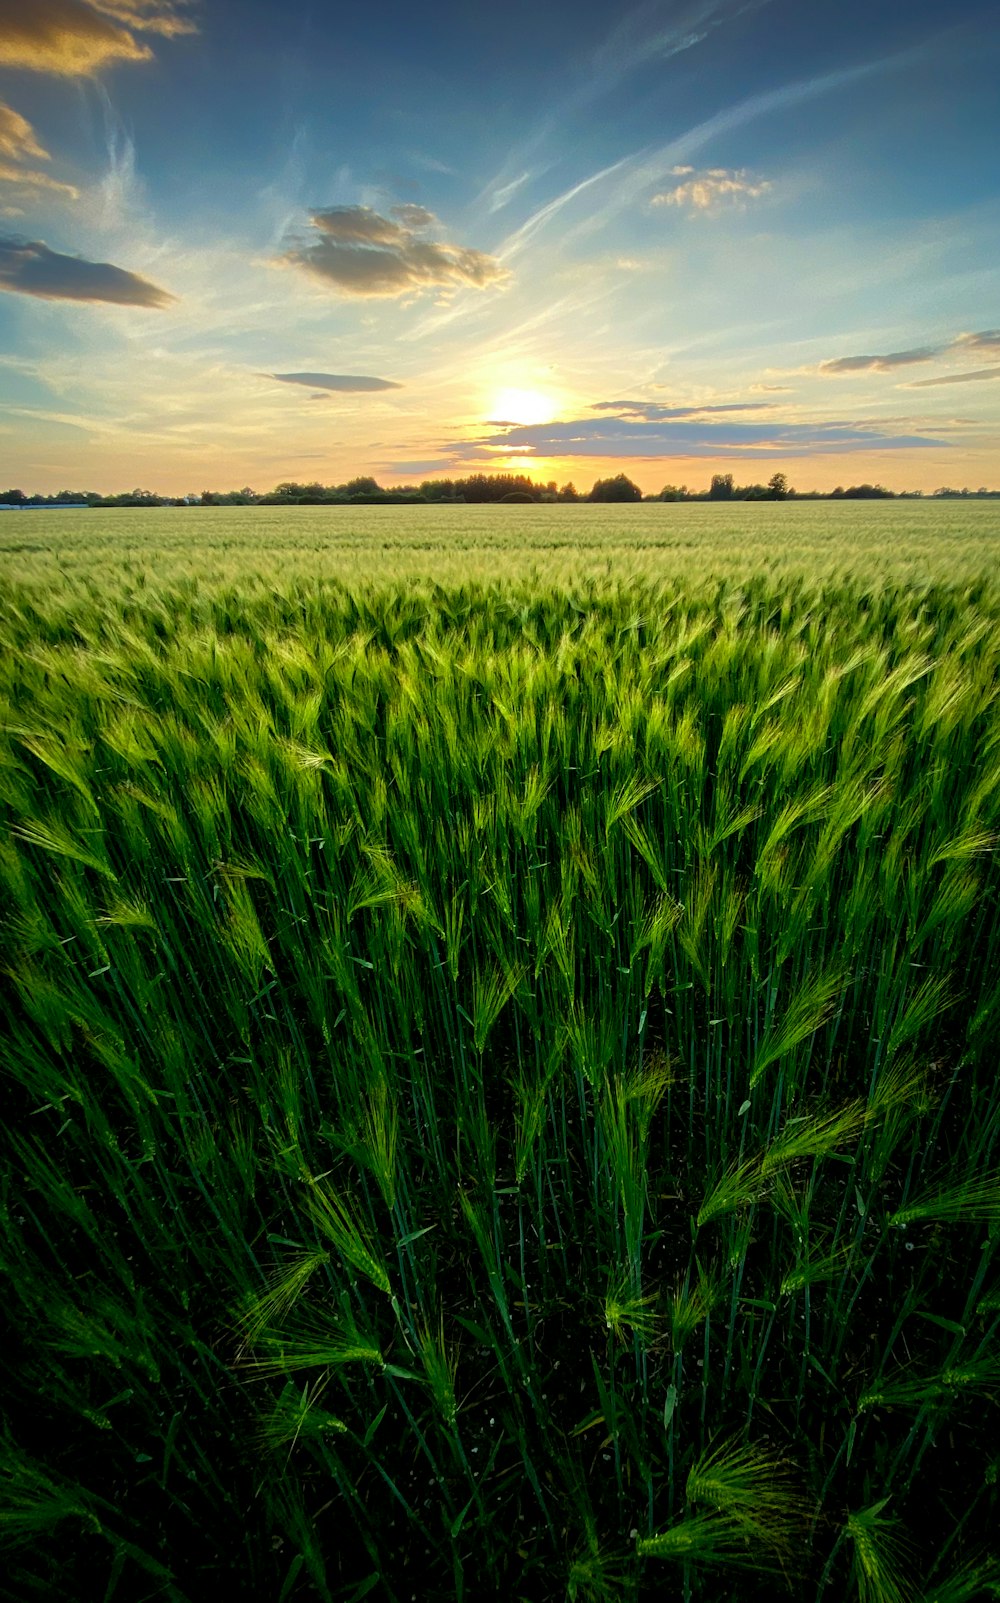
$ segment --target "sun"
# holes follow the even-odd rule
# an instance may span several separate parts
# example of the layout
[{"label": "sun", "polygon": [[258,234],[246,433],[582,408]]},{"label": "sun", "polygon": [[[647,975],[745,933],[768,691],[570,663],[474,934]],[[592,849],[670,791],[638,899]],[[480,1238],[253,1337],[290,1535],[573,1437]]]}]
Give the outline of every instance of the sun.
[{"label": "sun", "polygon": [[506,387],[496,391],[491,404],[490,417],[492,421],[522,425],[544,424],[552,421],[556,413],[556,404],[550,396],[538,390],[528,388]]}]

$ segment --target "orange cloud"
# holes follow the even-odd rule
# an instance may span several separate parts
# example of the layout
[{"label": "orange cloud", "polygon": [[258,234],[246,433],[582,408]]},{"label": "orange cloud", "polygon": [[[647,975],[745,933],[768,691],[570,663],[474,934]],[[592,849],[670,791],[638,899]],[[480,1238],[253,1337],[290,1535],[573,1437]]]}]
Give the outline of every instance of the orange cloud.
[{"label": "orange cloud", "polygon": [[49,160],[48,152],[40,145],[30,123],[10,106],[0,102],[0,157],[12,158],[17,161],[26,158],[41,160]]},{"label": "orange cloud", "polygon": [[194,31],[194,26],[171,0],[82,0],[0,0],[0,67],[37,71],[68,77],[88,77],[106,67],[122,61],[146,61],[153,57],[150,47],[135,37],[135,31],[171,36]]},{"label": "orange cloud", "polygon": [[675,166],[671,171],[671,175],[684,180],[672,188],[654,195],[650,203],[654,206],[672,205],[691,208],[696,211],[716,210],[724,202],[738,202],[758,198],[768,192],[772,186],[768,180],[752,180],[745,170],[710,169],[699,172],[689,166]]},{"label": "orange cloud", "polygon": [[178,11],[178,7],[187,4],[189,0],[88,0],[92,7],[126,27],[170,37],[197,32],[196,24]]},{"label": "orange cloud", "polygon": [[17,185],[23,191],[43,191],[61,193],[74,199],[79,192],[71,186],[60,182],[46,173],[25,165],[26,160],[49,161],[49,154],[39,142],[30,123],[10,106],[0,102],[0,185]]}]

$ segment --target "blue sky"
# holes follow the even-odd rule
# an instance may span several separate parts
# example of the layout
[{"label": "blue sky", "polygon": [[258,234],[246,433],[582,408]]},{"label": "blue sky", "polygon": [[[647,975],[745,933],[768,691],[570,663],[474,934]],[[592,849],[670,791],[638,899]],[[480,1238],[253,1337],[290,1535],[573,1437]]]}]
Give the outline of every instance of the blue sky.
[{"label": "blue sky", "polygon": [[758,480],[781,468],[803,489],[876,479],[901,489],[1000,482],[1000,96],[1000,14],[994,4],[737,0],[656,0],[620,10],[582,0],[472,8],[466,4],[279,5],[257,0],[0,0],[0,482],[29,489],[148,487],[170,493],[372,473],[386,483],[493,467],[580,486],[621,467],[649,491],[668,483],[704,484],[717,469]]}]

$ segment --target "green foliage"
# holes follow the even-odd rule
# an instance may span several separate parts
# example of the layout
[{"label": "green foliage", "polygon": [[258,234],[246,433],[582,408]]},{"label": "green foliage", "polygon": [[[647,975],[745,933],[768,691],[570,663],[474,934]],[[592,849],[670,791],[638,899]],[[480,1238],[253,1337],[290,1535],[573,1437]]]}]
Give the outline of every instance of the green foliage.
[{"label": "green foliage", "polygon": [[[766,507],[478,508],[355,514],[258,509],[250,536],[233,510],[130,514],[30,514],[45,550],[13,552],[0,591],[0,966],[4,1118],[0,1237],[6,1320],[0,1524],[12,1597],[348,1597],[640,1599],[657,1595],[751,1603],[776,1595],[909,1599],[970,1603],[995,1594],[1000,1209],[1000,596],[987,577],[986,506],[812,507],[788,501],[779,551]],[[679,517],[703,520],[698,550],[677,544]],[[561,544],[541,545],[539,517],[557,512]],[[371,527],[391,581],[371,583]]]},{"label": "green foliage", "polygon": [[642,493],[639,487],[622,472],[612,477],[596,480],[587,499],[597,502],[637,502],[642,500]]},{"label": "green foliage", "polygon": [[788,1465],[768,1452],[734,1442],[724,1442],[702,1452],[688,1473],[685,1488],[687,1513],[666,1531],[637,1541],[638,1554],[643,1558],[668,1559],[696,1566],[737,1566],[762,1574],[774,1571],[788,1575],[797,1565],[807,1533],[810,1509]]},{"label": "green foliage", "polygon": [[853,1550],[852,1577],[859,1603],[908,1603],[913,1595],[913,1584],[906,1574],[907,1541],[896,1518],[882,1513],[889,1499],[883,1499],[877,1503],[849,1515],[845,1529]]}]

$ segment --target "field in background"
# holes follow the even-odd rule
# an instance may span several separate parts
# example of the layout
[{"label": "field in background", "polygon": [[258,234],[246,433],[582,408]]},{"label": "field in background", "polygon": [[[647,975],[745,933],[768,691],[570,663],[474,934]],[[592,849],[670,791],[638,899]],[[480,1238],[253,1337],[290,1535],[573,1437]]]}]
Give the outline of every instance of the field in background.
[{"label": "field in background", "polygon": [[4,1426],[0,1440],[1,1597],[198,1603],[223,1591],[272,1600],[762,1600],[967,1603],[1000,1595],[997,1398],[1000,1387],[1000,776],[998,508],[907,504],[15,513],[0,521],[0,908]]},{"label": "field in background", "polygon": [[969,582],[995,572],[1000,554],[1000,502],[909,501],[594,505],[295,508],[208,508],[66,512],[35,511],[0,514],[0,561],[5,575],[72,596],[78,586],[96,585],[100,592],[194,581],[204,585],[336,580],[355,585],[428,580],[452,586],[475,581],[577,583],[591,579],[694,580],[723,576],[739,582],[753,572],[779,579],[796,572],[817,580],[848,575],[863,582]]}]

